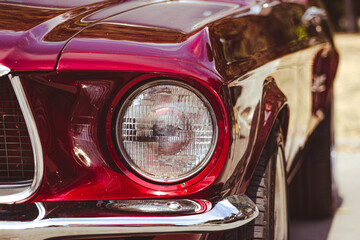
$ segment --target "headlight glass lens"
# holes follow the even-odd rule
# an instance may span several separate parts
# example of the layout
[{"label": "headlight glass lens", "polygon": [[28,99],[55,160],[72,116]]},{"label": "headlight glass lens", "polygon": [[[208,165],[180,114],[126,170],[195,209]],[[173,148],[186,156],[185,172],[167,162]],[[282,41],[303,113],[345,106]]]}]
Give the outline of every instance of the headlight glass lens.
[{"label": "headlight glass lens", "polygon": [[193,88],[180,82],[172,81],[157,81],[148,84],[139,89],[129,96],[125,101],[119,112],[116,123],[116,138],[121,152],[128,164],[141,175],[151,180],[163,182],[172,182],[179,181],[194,175],[204,167],[209,161],[214,151],[217,140],[217,127],[215,115],[210,105],[205,97],[199,92]]}]

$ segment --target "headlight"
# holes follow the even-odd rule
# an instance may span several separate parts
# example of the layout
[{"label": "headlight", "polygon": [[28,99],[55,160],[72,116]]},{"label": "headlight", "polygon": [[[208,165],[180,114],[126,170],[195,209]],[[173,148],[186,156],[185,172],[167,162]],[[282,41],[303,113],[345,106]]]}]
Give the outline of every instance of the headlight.
[{"label": "headlight", "polygon": [[214,151],[217,141],[217,125],[214,112],[206,98],[197,90],[183,83],[167,80],[159,80],[145,85],[138,89],[127,98],[119,111],[116,121],[115,132],[116,130],[116,140],[119,148],[126,161],[137,173],[146,178],[154,181],[163,182],[176,182],[190,177],[194,175],[204,167],[209,161]]}]

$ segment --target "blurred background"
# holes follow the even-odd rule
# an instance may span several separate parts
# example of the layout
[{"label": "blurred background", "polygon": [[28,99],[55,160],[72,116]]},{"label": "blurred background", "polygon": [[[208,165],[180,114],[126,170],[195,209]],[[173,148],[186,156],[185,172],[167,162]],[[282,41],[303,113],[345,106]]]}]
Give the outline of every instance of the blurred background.
[{"label": "blurred background", "polygon": [[360,239],[360,227],[358,220],[360,213],[360,192],[358,189],[360,185],[360,111],[359,107],[360,97],[360,36],[359,32],[360,26],[360,0],[322,0],[328,11],[329,17],[333,26],[335,42],[340,54],[340,62],[334,87],[335,91],[335,121],[337,157],[335,169],[340,199],[340,204],[334,216],[330,218],[310,221],[291,221],[291,240],[323,240],[327,239],[334,240]]},{"label": "blurred background", "polygon": [[360,15],[360,0],[323,0],[323,2],[328,11],[329,16],[332,23],[334,27],[337,32],[358,32],[360,21],[359,17]]}]

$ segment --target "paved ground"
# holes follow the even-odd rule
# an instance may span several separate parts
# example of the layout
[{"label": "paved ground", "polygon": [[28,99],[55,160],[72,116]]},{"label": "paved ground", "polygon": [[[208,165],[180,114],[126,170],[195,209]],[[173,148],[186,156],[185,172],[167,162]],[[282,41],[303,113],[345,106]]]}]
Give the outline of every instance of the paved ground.
[{"label": "paved ground", "polygon": [[320,221],[296,222],[291,222],[291,227],[290,231],[291,235],[291,240],[349,240],[360,239],[360,224],[358,219],[360,215],[360,190],[359,192],[360,180],[359,174],[360,166],[360,153],[346,152],[339,152],[337,155],[337,163],[336,170],[339,193],[342,199],[342,203],[333,218],[325,219]]},{"label": "paved ground", "polygon": [[339,193],[342,199],[342,203],[335,215],[331,218],[319,221],[297,222],[290,222],[291,240],[347,240],[360,239],[360,223],[359,223],[360,209],[360,109],[360,35],[336,35],[335,40],[341,56],[341,61],[335,85],[335,100],[337,148],[338,150],[336,171]]},{"label": "paved ground", "polygon": [[[360,151],[360,144],[356,144],[355,150],[354,147],[354,142],[360,143],[360,86],[360,34],[343,34],[335,36],[335,42],[340,54],[340,62],[335,84],[335,91],[336,135],[341,146],[339,150],[344,150]],[[350,145],[351,148],[346,148],[342,145]]]}]

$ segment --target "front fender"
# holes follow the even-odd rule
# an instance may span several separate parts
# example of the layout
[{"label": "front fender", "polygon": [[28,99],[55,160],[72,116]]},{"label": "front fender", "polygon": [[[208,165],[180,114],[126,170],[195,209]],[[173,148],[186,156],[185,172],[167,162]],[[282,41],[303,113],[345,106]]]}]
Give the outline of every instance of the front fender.
[{"label": "front fender", "polygon": [[274,61],[252,71],[229,84],[229,88],[232,101],[232,139],[228,157],[227,164],[223,171],[223,175],[227,177],[228,181],[224,188],[228,188],[231,193],[244,193],[252,177],[263,149],[266,144],[268,137],[277,118],[279,119],[286,137],[289,116],[289,112],[287,103],[287,99],[276,83],[276,79],[272,75],[276,72],[279,65],[279,61]]}]

